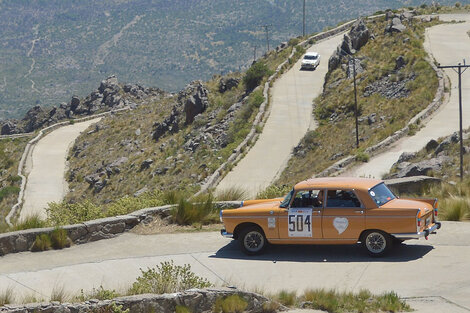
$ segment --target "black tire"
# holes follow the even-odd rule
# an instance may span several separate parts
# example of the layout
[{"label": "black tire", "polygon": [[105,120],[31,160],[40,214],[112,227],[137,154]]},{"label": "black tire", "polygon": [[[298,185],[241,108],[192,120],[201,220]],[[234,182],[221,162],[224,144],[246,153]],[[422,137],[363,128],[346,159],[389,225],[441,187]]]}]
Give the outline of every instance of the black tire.
[{"label": "black tire", "polygon": [[263,231],[259,227],[255,226],[248,226],[241,230],[240,234],[238,238],[241,248],[244,253],[248,255],[252,255],[261,254],[265,249],[267,245],[267,241]]},{"label": "black tire", "polygon": [[384,232],[377,230],[371,230],[364,233],[362,240],[362,244],[364,248],[370,256],[375,257],[380,257],[386,255],[390,250],[393,244],[391,236]]}]

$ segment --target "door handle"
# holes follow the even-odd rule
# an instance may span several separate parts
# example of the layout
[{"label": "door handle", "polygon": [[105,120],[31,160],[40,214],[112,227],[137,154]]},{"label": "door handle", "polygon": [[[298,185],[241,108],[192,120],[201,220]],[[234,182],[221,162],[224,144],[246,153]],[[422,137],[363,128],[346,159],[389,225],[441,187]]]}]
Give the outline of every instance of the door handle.
[{"label": "door handle", "polygon": [[355,213],[364,214],[364,211],[362,210],[358,210],[354,211]]},{"label": "door handle", "polygon": [[315,213],[319,214],[322,212],[319,210],[315,211],[312,211],[312,213]]}]

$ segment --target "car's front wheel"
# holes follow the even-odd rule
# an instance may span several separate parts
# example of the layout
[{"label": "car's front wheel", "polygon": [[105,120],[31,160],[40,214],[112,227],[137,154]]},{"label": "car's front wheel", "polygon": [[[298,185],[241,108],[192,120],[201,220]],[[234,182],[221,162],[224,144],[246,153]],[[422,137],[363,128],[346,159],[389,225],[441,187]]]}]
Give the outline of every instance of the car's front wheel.
[{"label": "car's front wheel", "polygon": [[259,227],[255,226],[248,226],[241,231],[239,238],[241,248],[244,253],[248,255],[253,255],[261,253],[266,247],[267,241],[263,232]]},{"label": "car's front wheel", "polygon": [[384,255],[388,253],[391,248],[393,242],[389,234],[376,230],[371,231],[367,231],[363,236],[362,241],[363,246],[371,256],[375,257],[379,257]]}]

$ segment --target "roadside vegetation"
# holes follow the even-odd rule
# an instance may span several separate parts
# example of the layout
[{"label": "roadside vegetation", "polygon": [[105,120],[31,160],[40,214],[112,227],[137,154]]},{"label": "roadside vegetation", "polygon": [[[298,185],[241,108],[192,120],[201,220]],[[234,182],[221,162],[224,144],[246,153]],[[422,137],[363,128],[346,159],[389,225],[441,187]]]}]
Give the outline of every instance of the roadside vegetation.
[{"label": "roadside vegetation", "polygon": [[[387,292],[379,295],[375,295],[364,289],[356,293],[350,292],[341,292],[331,289],[310,289],[297,296],[296,292],[286,291],[284,290],[274,294],[264,294],[270,301],[265,303],[263,312],[278,312],[282,305],[291,308],[298,307],[321,310],[331,313],[354,312],[370,313],[375,312],[409,312],[411,308],[393,292]],[[111,300],[117,297],[150,293],[155,294],[173,293],[195,288],[207,288],[215,286],[206,279],[195,274],[189,264],[182,265],[175,265],[173,261],[165,261],[153,268],[141,269],[141,273],[126,291],[117,291],[113,289],[107,289],[102,286],[93,289],[89,292],[82,291],[76,295],[68,294],[62,285],[56,285],[51,292],[50,300],[60,302],[84,302],[92,299],[103,300]],[[249,303],[239,295],[235,294],[225,297],[221,297],[215,300],[213,312],[234,313],[243,313]],[[28,295],[21,299],[16,299],[13,287],[9,287],[0,291],[0,306],[8,304],[43,302],[48,299],[37,298],[33,295]],[[188,307],[181,305],[176,308],[176,312],[192,312]],[[114,306],[110,312],[120,312],[121,307]]]},{"label": "roadside vegetation", "polygon": [[[314,115],[319,124],[318,128],[308,132],[295,149],[287,167],[275,185],[279,186],[290,185],[320,172],[347,155],[355,155],[357,160],[364,162],[370,157],[363,151],[368,147],[374,145],[405,126],[411,118],[426,107],[432,101],[437,89],[438,82],[436,74],[425,59],[427,55],[423,47],[425,28],[439,23],[438,21],[426,22],[413,21],[412,25],[405,22],[406,30],[401,33],[385,34],[384,30],[388,22],[383,18],[367,22],[367,26],[374,37],[353,56],[360,60],[363,71],[357,75],[358,108],[360,121],[359,126],[359,150],[355,146],[354,98],[353,79],[347,77],[346,71],[340,67],[327,74],[324,91],[314,102]],[[408,95],[402,97],[387,97],[378,93],[366,94],[367,88],[385,78],[392,82],[408,80],[405,86]],[[401,55],[406,63],[400,70],[396,70],[396,61]]]},{"label": "roadside vegetation", "polygon": [[[470,138],[468,138],[469,129],[467,129],[464,138],[463,144],[464,148],[463,163],[463,167],[464,177],[462,181],[460,178],[460,145],[459,141],[448,140],[442,145],[442,149],[438,154],[446,157],[448,161],[443,163],[440,170],[429,170],[425,175],[438,178],[443,182],[425,187],[420,196],[438,198],[439,202],[439,219],[454,221],[469,221],[470,219]],[[406,161],[413,164],[432,159],[437,156],[434,150],[425,148],[419,151]],[[398,172],[397,164],[395,164],[390,171],[387,176],[392,175]],[[436,144],[442,144],[446,138],[438,138]]]},{"label": "roadside vegetation", "polygon": [[21,177],[17,175],[19,162],[27,143],[31,138],[25,137],[26,138],[6,139],[0,139],[0,232],[6,229],[5,217],[10,211],[13,205],[17,202],[21,184]]}]

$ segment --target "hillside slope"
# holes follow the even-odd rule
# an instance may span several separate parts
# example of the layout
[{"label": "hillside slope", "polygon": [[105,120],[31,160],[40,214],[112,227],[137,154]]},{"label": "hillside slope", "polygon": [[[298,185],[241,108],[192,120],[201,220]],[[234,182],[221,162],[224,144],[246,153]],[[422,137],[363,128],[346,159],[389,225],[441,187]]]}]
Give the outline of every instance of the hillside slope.
[{"label": "hillside slope", "polygon": [[[4,0],[0,2],[0,118],[19,117],[36,104],[55,105],[67,100],[74,94],[83,97],[105,77],[115,74],[122,80],[160,88],[175,92],[194,79],[208,80],[214,73],[225,73],[247,67],[253,58],[253,50],[256,45],[258,57],[266,51],[266,37],[262,25],[270,25],[269,36],[271,49],[287,39],[302,34],[302,1],[242,0],[204,0],[200,1],[138,0],[130,2],[117,0],[101,1],[96,0],[74,1],[69,0],[29,1]],[[430,4],[431,0],[356,1],[350,0],[335,1],[322,0],[313,2],[307,1],[306,33],[316,32],[339,22],[387,8],[396,8],[405,5],[418,5],[424,2]],[[439,2],[448,4],[456,1],[445,0]]]}]

